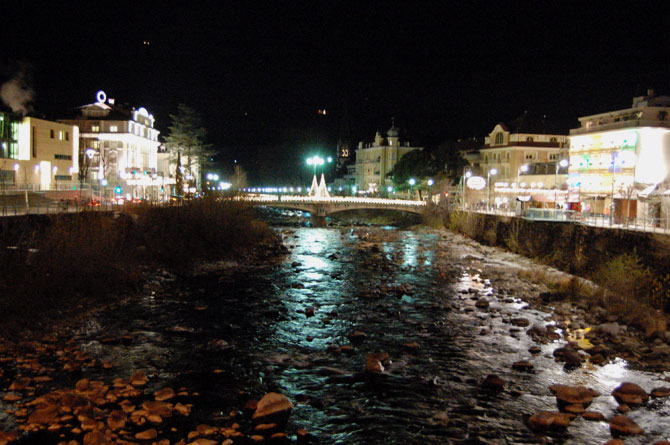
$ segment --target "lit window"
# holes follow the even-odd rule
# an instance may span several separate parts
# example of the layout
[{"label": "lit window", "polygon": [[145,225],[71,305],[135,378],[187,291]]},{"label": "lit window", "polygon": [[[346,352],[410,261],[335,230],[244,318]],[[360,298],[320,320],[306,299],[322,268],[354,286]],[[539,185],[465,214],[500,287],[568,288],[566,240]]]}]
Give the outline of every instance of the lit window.
[{"label": "lit window", "polygon": [[59,131],[59,140],[62,140],[60,141],[64,140],[64,133],[63,131]]},{"label": "lit window", "polygon": [[501,133],[497,133],[495,137],[495,144],[503,144],[503,134]]},{"label": "lit window", "polygon": [[118,127],[116,126],[110,126],[110,132],[118,132]]},{"label": "lit window", "polygon": [[94,132],[99,132],[100,130],[100,129],[99,125],[94,125],[91,127],[91,131]]}]

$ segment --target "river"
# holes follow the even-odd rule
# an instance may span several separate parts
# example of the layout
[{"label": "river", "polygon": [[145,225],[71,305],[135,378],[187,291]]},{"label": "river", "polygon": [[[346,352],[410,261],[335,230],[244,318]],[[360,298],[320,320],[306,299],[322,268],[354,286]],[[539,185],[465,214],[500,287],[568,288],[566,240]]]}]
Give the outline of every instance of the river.
[{"label": "river", "polygon": [[[566,431],[546,436],[535,435],[526,425],[527,417],[540,410],[556,410],[556,400],[547,387],[556,383],[586,385],[602,393],[589,408],[612,418],[618,405],[610,393],[620,382],[633,381],[649,391],[661,385],[663,375],[631,370],[620,358],[602,366],[585,365],[569,372],[551,354],[564,340],[542,344],[539,355],[528,351],[535,343],[525,332],[509,323],[513,317],[525,317],[533,325],[553,324],[548,314],[528,307],[518,296],[545,290],[522,279],[518,271],[539,267],[523,258],[477,244],[453,234],[426,228],[400,230],[389,227],[323,228],[277,227],[289,252],[284,258],[255,266],[226,265],[188,279],[159,274],[140,299],[130,300],[93,316],[77,332],[73,342],[93,357],[114,364],[110,369],[83,371],[83,377],[107,379],[141,370],[150,376],[149,390],[170,386],[199,396],[189,399],[194,406],[189,425],[177,425],[176,429],[227,421],[230,410],[240,410],[246,401],[272,391],[286,395],[295,405],[286,430],[290,437],[300,427],[309,431],[315,443],[336,444],[544,443],[601,444],[611,438],[608,423],[574,419]],[[628,414],[646,433],[625,443],[649,443],[667,437],[670,400],[654,399]],[[389,357],[383,374],[363,373],[369,352],[387,352]],[[488,374],[496,374],[506,382],[504,392],[483,391],[481,383]],[[535,365],[532,372],[513,371],[511,364],[524,359]],[[483,297],[491,303],[489,309],[476,308],[474,302]],[[184,437],[174,430],[170,438]]]}]

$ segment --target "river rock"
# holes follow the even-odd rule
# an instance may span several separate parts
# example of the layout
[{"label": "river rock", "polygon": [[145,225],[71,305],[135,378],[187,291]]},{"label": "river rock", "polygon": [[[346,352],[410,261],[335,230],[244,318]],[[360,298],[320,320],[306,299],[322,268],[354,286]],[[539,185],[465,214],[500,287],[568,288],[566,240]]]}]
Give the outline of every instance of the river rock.
[{"label": "river rock", "polygon": [[670,387],[660,387],[658,388],[653,388],[651,392],[651,396],[656,398],[665,397],[669,397],[670,395]]},{"label": "river rock", "polygon": [[524,318],[512,318],[511,320],[511,324],[513,324],[515,326],[522,327],[526,327],[530,325],[530,321],[528,319]]},{"label": "river rock", "polygon": [[256,410],[252,417],[257,424],[264,423],[277,423],[284,426],[294,405],[292,403],[288,398],[281,394],[270,392],[263,397],[258,403]]},{"label": "river rock", "polygon": [[382,373],[385,369],[383,365],[382,361],[377,353],[371,353],[366,356],[365,373]]},{"label": "river rock", "polygon": [[552,429],[565,429],[569,425],[571,418],[569,414],[557,412],[541,411],[531,416],[528,420],[528,425],[533,431],[540,432],[546,431]]},{"label": "river rock", "polygon": [[107,444],[111,443],[110,437],[105,436],[104,432],[98,431],[91,431],[84,436],[83,443],[85,445],[98,445]]},{"label": "river rock", "polygon": [[485,309],[489,308],[489,301],[484,298],[479,298],[475,304],[476,307],[478,308]]},{"label": "river rock", "polygon": [[134,437],[139,440],[152,440],[156,438],[158,434],[156,429],[152,428],[141,432],[136,433]]},{"label": "river rock", "polygon": [[627,330],[627,326],[623,325],[619,325],[618,323],[611,322],[609,323],[604,323],[596,326],[595,331],[599,333],[609,335],[613,337],[617,337],[622,334]]},{"label": "river rock", "polygon": [[633,406],[645,404],[648,400],[649,396],[644,389],[635,383],[625,382],[613,390],[612,395],[614,396],[618,403],[622,404],[633,405]]},{"label": "river rock", "polygon": [[589,421],[604,421],[606,420],[603,414],[599,412],[595,411],[587,411],[583,413],[582,414],[582,418]]},{"label": "river rock", "polygon": [[585,407],[591,404],[594,397],[600,396],[597,391],[581,386],[577,386],[556,384],[551,386],[549,389],[556,396],[559,409],[563,409],[565,406],[578,404]]},{"label": "river rock", "polygon": [[570,346],[566,346],[554,350],[553,354],[557,361],[565,362],[566,366],[570,366],[579,367],[584,360],[584,357],[576,351]]},{"label": "river rock", "polygon": [[167,387],[155,392],[154,395],[156,401],[165,401],[175,397],[175,393],[173,389],[169,387]]},{"label": "river rock", "polygon": [[127,419],[126,415],[123,411],[119,410],[115,410],[110,413],[107,419],[107,423],[109,427],[112,431],[120,430],[120,429],[124,428]]},{"label": "river rock", "polygon": [[518,361],[512,364],[512,369],[524,372],[532,372],[534,368],[533,364],[527,361]]},{"label": "river rock", "polygon": [[497,375],[492,374],[487,376],[484,380],[481,385],[482,389],[494,391],[500,391],[504,390],[505,381]]},{"label": "river rock", "polygon": [[614,416],[610,422],[610,430],[613,436],[616,437],[624,435],[638,435],[644,432],[635,422],[626,416],[620,414],[615,416]]}]

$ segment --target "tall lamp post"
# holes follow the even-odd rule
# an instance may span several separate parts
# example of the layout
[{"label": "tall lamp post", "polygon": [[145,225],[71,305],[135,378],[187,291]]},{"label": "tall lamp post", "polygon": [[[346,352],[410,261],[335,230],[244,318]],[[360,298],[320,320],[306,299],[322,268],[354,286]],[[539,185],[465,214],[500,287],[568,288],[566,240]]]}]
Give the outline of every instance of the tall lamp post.
[{"label": "tall lamp post", "polygon": [[487,211],[491,210],[490,209],[490,195],[491,191],[490,180],[491,176],[493,176],[497,174],[497,169],[493,168],[487,172],[487,186],[488,190],[487,197]]},{"label": "tall lamp post", "polygon": [[463,210],[465,210],[467,206],[466,205],[466,197],[467,179],[471,177],[472,173],[469,169],[468,171],[464,173],[461,186],[462,186],[462,191],[461,189],[463,205]]},{"label": "tall lamp post", "polygon": [[410,188],[410,200],[413,200],[413,186],[414,186],[416,182],[414,178],[410,178],[408,182],[409,182]]},{"label": "tall lamp post", "polygon": [[429,199],[432,200],[432,187],[434,183],[434,181],[431,177],[431,179],[428,179],[427,184],[429,187]]},{"label": "tall lamp post", "polygon": [[529,169],[529,165],[528,164],[524,164],[518,168],[517,173],[517,187],[519,187],[520,177],[520,173],[522,172],[526,173]]},{"label": "tall lamp post", "polygon": [[557,196],[558,184],[557,179],[559,168],[560,167],[566,168],[564,167],[568,166],[568,160],[564,159],[562,159],[562,160],[556,163],[555,176],[555,181],[554,185],[555,191],[555,198],[554,203],[555,201],[555,208],[557,205]]}]

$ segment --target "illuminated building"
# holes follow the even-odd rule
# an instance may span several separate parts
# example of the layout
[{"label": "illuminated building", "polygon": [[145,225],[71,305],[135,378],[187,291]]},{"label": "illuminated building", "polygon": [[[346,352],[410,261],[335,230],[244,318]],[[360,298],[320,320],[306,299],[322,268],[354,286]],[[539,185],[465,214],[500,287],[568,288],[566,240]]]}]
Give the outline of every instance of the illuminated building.
[{"label": "illuminated building", "polygon": [[22,117],[12,113],[0,113],[0,180],[4,186],[30,190],[71,190],[77,185],[78,161],[78,127],[28,116]]},{"label": "illuminated building", "polygon": [[80,115],[73,119],[60,121],[79,126],[79,151],[88,154],[84,159],[91,164],[88,168],[91,179],[99,181],[106,180],[110,189],[121,186],[125,195],[157,199],[163,195],[161,188],[165,184],[158,171],[158,141],[159,131],[154,128],[154,118],[144,107],[134,108],[117,105],[113,99],[108,99],[103,91],[99,91],[96,97],[96,102],[80,107]]},{"label": "illuminated building", "polygon": [[[564,191],[567,168],[559,165],[560,160],[567,159],[567,135],[550,132],[544,119],[536,119],[525,113],[518,118],[507,123],[497,123],[485,139],[485,144],[479,151],[478,161],[480,174],[485,178],[490,176],[493,193],[491,197],[497,207],[515,208],[518,196],[537,203],[546,203],[552,207],[557,203],[565,203],[566,194]],[[473,165],[473,154],[468,153],[466,159]],[[496,171],[495,175],[487,175],[492,171]]]},{"label": "illuminated building", "polygon": [[377,132],[373,143],[367,144],[360,142],[356,152],[355,175],[355,184],[357,190],[364,191],[371,193],[376,193],[384,189],[391,184],[391,180],[386,177],[401,157],[407,153],[414,150],[422,150],[422,147],[414,147],[410,146],[409,142],[401,141],[398,128],[393,124],[391,128],[386,132],[386,138],[382,137],[381,133]]},{"label": "illuminated building", "polygon": [[569,182],[572,189],[578,191],[582,203],[588,204],[591,211],[608,214],[613,208],[616,216],[628,215],[632,217],[639,213],[647,214],[643,216],[659,216],[661,205],[652,205],[647,212],[637,208],[641,202],[645,189],[666,181],[668,177],[670,157],[670,96],[656,96],[653,90],[649,90],[646,96],[635,97],[631,108],[608,112],[579,118],[580,127],[570,131],[570,159]]}]

